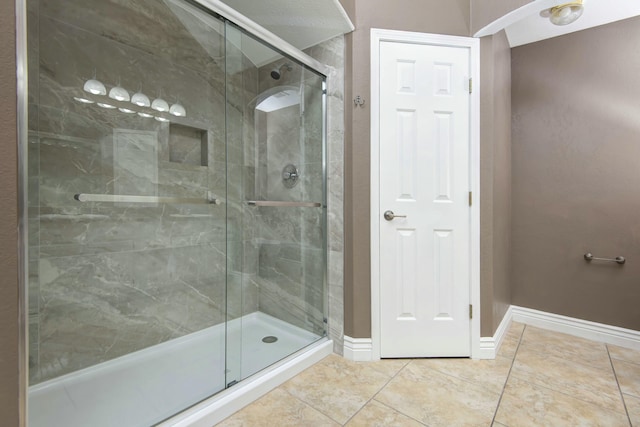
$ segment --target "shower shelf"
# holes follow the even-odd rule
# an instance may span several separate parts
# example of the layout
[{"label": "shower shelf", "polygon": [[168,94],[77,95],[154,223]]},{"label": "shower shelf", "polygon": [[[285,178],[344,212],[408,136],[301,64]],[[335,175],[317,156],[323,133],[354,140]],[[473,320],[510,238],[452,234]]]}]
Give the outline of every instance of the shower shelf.
[{"label": "shower shelf", "polygon": [[323,204],[316,202],[304,202],[282,201],[247,201],[248,206],[269,207],[321,207]]},{"label": "shower shelf", "polygon": [[215,198],[183,198],[173,197],[151,196],[123,195],[97,194],[80,193],[74,195],[74,199],[81,202],[106,202],[141,203],[157,203],[180,204],[220,204],[219,200]]}]

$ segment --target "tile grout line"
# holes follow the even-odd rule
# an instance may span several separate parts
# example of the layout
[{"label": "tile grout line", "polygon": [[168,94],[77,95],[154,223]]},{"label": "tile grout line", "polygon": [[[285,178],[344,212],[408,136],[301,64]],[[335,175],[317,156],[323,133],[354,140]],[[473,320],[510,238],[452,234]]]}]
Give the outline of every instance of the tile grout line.
[{"label": "tile grout line", "polygon": [[393,411],[398,413],[408,418],[413,420],[418,423],[425,426],[429,426],[428,425],[421,421],[387,404],[383,402],[376,400],[374,395],[374,397],[369,401],[371,401],[375,400],[376,402],[377,403],[388,408]]},{"label": "tile grout line", "polygon": [[631,421],[626,402],[624,398],[624,394],[622,390],[618,379],[618,375],[616,372],[611,355],[609,351],[608,345],[605,344],[605,348],[606,348],[609,359],[616,383],[618,387],[620,394],[627,418],[629,422],[629,425],[632,426],[633,424]]},{"label": "tile grout line", "polygon": [[[369,399],[363,404],[361,408],[357,411],[342,425],[345,426],[358,414],[373,400],[374,400],[377,395],[394,379],[414,360],[410,358],[408,363],[407,363],[400,369]],[[424,425],[424,423],[420,422],[412,417],[408,416],[408,415],[401,412],[394,408],[390,407],[390,406],[378,401],[375,401],[393,410],[414,420],[419,423]]]},{"label": "tile grout line", "polygon": [[518,340],[518,344],[514,353],[510,368],[506,378],[496,406],[492,420],[491,425],[496,424],[496,417],[508,382],[515,362],[516,357],[527,327],[526,323],[523,328],[522,332]]},{"label": "tile grout line", "polygon": [[[281,390],[288,394],[291,398],[300,402],[328,418],[329,420],[333,421],[337,424],[339,425],[343,425],[337,420],[328,414],[316,407],[314,405],[299,397],[294,395],[284,388]],[[280,386],[276,388],[276,389],[280,388]]]},{"label": "tile grout line", "polygon": [[[593,401],[586,400],[582,397],[578,397],[563,390],[557,389],[545,384],[540,384],[514,374],[514,378],[516,378],[532,386],[544,389],[554,393],[560,394],[568,397],[572,399],[580,401],[584,403],[592,405],[611,413],[617,413],[614,409],[602,405],[598,403],[594,403]],[[614,377],[617,379],[614,371]],[[588,364],[583,366],[589,366]],[[511,371],[509,375],[511,375]]]}]

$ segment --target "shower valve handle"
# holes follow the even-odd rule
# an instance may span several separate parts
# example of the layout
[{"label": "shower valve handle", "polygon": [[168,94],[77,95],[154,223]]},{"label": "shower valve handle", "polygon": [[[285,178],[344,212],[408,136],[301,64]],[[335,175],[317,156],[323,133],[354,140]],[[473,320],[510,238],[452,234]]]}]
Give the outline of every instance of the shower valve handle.
[{"label": "shower valve handle", "polygon": [[285,171],[282,173],[283,179],[288,179],[297,178],[298,176],[299,175],[295,172],[291,172]]}]

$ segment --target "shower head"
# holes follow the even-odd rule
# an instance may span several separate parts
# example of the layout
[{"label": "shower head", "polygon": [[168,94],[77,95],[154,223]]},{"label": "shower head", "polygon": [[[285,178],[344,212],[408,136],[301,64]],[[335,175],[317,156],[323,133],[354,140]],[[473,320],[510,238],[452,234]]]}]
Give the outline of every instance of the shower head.
[{"label": "shower head", "polygon": [[270,74],[273,79],[278,81],[281,77],[283,72],[286,71],[291,71],[292,69],[291,65],[287,63],[285,63],[280,66],[273,69]]}]

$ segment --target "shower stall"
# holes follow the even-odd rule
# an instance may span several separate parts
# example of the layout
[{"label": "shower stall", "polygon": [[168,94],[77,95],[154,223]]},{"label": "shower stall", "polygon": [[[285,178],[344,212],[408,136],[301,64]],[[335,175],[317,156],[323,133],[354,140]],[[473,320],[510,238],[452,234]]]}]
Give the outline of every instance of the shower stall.
[{"label": "shower stall", "polygon": [[303,54],[292,56],[268,44],[221,14],[190,0],[27,0],[28,139],[25,143],[27,187],[28,345],[28,417],[30,426],[146,426],[156,424],[236,384],[326,337],[326,216],[325,77]]}]

